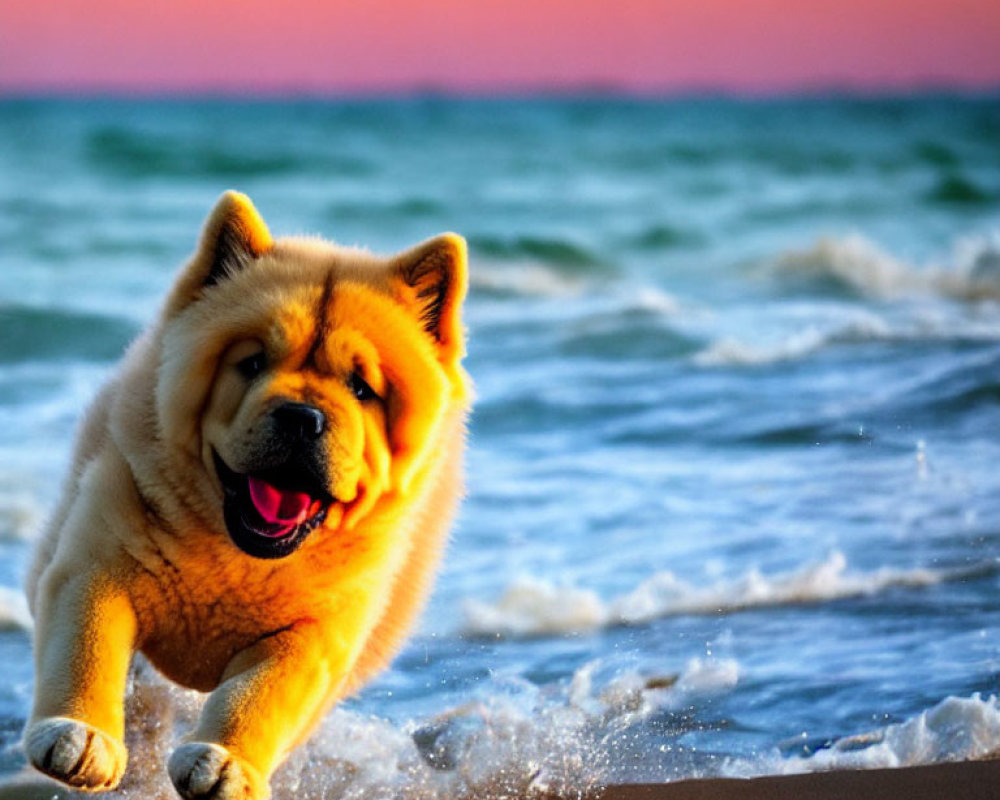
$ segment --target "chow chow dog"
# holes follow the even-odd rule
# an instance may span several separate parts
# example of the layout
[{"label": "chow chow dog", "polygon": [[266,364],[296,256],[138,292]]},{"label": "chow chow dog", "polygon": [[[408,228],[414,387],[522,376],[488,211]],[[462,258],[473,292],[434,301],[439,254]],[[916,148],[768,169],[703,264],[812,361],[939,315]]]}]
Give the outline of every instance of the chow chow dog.
[{"label": "chow chow dog", "polygon": [[460,310],[467,286],[465,241],[447,233],[387,259],[313,238],[273,238],[248,197],[231,191],[223,195],[205,224],[196,252],[180,273],[155,323],[129,348],[117,373],[99,394],[83,423],[64,495],[37,550],[26,587],[35,625],[36,693],[23,744],[34,767],[74,788],[101,790],[116,787],[125,769],[123,702],[131,657],[138,650],[169,680],[209,694],[196,728],[168,759],[169,776],[182,798],[265,798],[271,773],[334,703],[385,664],[420,609],[462,488],[461,464],[470,387],[461,363],[464,349]]}]

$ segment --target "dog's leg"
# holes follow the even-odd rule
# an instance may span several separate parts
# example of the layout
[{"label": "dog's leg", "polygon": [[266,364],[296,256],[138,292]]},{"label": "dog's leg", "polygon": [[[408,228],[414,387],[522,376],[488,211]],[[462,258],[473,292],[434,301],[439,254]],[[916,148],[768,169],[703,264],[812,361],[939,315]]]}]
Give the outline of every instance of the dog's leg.
[{"label": "dog's leg", "polygon": [[188,800],[258,800],[269,796],[268,779],[275,768],[293,747],[306,736],[334,698],[337,687],[342,685],[349,661],[347,656],[339,663],[329,655],[337,650],[329,642],[323,643],[318,624],[302,622],[265,637],[236,656],[227,669],[220,686],[209,696],[193,739],[173,752],[167,769],[178,792]]},{"label": "dog's leg", "polygon": [[42,577],[36,610],[36,679],[33,710],[24,738],[28,759],[37,769],[72,786],[90,790],[110,789],[118,784],[124,772],[128,754],[123,743],[123,698],[137,630],[136,615],[126,595],[108,577],[68,573],[52,568]]}]

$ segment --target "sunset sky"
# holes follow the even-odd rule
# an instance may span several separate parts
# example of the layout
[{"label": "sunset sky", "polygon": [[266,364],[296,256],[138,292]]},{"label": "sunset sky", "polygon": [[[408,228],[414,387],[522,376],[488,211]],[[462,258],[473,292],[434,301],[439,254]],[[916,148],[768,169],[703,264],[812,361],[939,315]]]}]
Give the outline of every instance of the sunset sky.
[{"label": "sunset sky", "polygon": [[182,92],[186,91],[339,92],[400,91],[429,88],[479,93],[602,86],[653,92],[712,88],[747,93],[817,88],[906,89],[940,85],[971,88],[1000,87],[1000,2],[996,0],[425,0],[149,0],[143,3],[126,0],[0,0],[0,92],[70,91]]}]

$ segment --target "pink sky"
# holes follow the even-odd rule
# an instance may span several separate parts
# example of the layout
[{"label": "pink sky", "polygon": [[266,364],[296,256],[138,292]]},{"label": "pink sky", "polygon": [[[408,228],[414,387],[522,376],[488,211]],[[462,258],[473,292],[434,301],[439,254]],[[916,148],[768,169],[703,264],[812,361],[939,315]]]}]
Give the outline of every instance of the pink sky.
[{"label": "pink sky", "polygon": [[0,0],[0,91],[75,90],[173,91],[204,90],[271,91],[389,91],[428,87],[477,92],[610,85],[644,92],[710,88],[760,92],[835,86],[874,89],[907,89],[940,84],[973,88],[1000,86],[1000,0],[423,0]]}]

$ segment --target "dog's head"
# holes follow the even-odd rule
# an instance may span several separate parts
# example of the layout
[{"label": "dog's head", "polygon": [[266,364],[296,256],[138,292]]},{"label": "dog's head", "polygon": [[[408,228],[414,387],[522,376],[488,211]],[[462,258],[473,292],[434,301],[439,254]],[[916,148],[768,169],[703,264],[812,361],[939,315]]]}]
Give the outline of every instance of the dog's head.
[{"label": "dog's head", "polygon": [[165,306],[156,387],[156,414],[159,439],[171,452],[197,508],[216,505],[218,520],[238,547],[258,558],[281,558],[297,550],[313,530],[355,526],[388,495],[408,492],[441,455],[440,431],[448,414],[465,405],[468,387],[460,363],[464,348],[459,309],[466,290],[465,244],[459,236],[444,234],[388,259],[314,239],[274,239],[246,196],[227,192],[208,219],[197,252],[179,278]]}]

